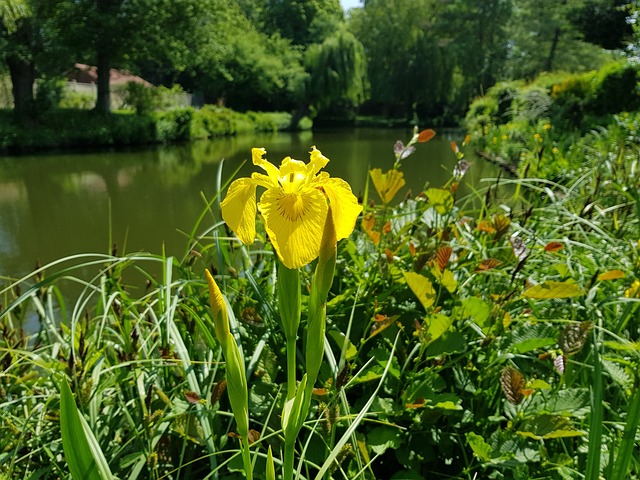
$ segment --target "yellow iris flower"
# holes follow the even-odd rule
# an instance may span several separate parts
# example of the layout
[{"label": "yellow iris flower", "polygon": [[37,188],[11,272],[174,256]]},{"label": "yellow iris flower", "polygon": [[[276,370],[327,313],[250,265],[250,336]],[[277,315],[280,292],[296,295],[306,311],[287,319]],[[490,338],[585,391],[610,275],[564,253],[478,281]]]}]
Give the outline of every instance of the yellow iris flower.
[{"label": "yellow iris flower", "polygon": [[[233,181],[221,206],[223,219],[244,244],[253,244],[256,235],[255,216],[258,208],[264,220],[266,230],[278,256],[286,267],[292,269],[299,268],[313,261],[319,254],[323,231],[330,204],[337,240],[348,237],[354,229],[356,220],[362,209],[347,182],[338,178],[331,178],[328,173],[319,171],[330,161],[315,146],[311,148],[309,164],[287,157],[283,159],[279,168],[262,157],[266,154],[265,148],[252,148],[252,163],[263,169],[267,174],[254,172],[250,178],[241,178]],[[258,186],[266,188],[256,205],[256,190]]]}]

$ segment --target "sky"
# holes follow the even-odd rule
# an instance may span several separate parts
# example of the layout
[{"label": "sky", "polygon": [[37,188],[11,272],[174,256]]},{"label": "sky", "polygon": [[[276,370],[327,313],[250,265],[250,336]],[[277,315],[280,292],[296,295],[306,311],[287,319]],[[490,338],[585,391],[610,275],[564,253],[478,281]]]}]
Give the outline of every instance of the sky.
[{"label": "sky", "polygon": [[345,11],[351,8],[358,7],[362,6],[360,2],[360,0],[340,0],[340,3],[342,7]]}]

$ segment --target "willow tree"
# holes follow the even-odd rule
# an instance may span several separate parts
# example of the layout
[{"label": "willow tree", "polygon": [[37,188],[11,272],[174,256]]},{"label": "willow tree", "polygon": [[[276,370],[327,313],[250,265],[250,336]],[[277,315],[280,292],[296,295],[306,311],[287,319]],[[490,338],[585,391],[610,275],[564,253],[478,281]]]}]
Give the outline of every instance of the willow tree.
[{"label": "willow tree", "polygon": [[339,28],[335,34],[325,39],[322,43],[309,45],[305,55],[305,65],[309,75],[305,90],[305,96],[307,103],[320,110],[339,104],[342,107],[351,108],[359,105],[365,100],[367,91],[367,78],[366,57],[363,45],[353,35],[344,28]]},{"label": "willow tree", "polygon": [[368,66],[368,75],[371,85],[371,101],[388,115],[404,115],[410,119],[419,109],[431,115],[433,111],[447,104],[454,86],[454,64],[445,51],[450,39],[448,33],[444,37],[437,27],[437,19],[445,4],[438,0],[367,0],[362,8],[351,10],[349,28],[364,45]]}]

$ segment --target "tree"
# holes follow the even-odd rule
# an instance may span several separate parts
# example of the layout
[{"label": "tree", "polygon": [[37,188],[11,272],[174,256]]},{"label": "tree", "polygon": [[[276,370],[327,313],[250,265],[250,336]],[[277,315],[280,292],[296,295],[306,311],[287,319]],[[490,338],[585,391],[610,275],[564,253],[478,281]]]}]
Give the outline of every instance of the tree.
[{"label": "tree", "polygon": [[503,74],[506,78],[532,78],[544,71],[552,71],[558,68],[568,71],[578,71],[596,68],[609,58],[600,47],[585,42],[571,20],[576,7],[582,2],[567,0],[519,0],[514,6],[513,14],[507,25],[507,32],[509,36],[509,46],[508,55]]},{"label": "tree", "polygon": [[310,45],[305,54],[305,63],[309,76],[306,83],[305,96],[306,101],[318,109],[326,108],[336,103],[342,103],[349,107],[360,105],[365,100],[367,88],[365,51],[361,43],[349,32],[345,28],[341,28],[333,35],[327,38],[321,43]]},{"label": "tree", "polygon": [[251,22],[244,14],[236,2],[224,0],[216,0],[215,13],[206,18],[206,31],[202,33],[193,65],[184,71],[179,80],[188,88],[201,92],[208,103],[222,101],[227,105],[238,110],[255,109],[277,109],[284,110],[294,108],[296,97],[301,90],[306,76],[302,63],[302,49],[292,46],[290,40],[282,38],[279,34],[268,34],[258,30],[256,22]]},{"label": "tree", "polygon": [[352,11],[349,23],[350,28],[365,47],[368,65],[368,75],[371,86],[371,101],[385,109],[387,114],[402,114],[407,118],[411,119],[419,109],[432,113],[450,97],[453,83],[454,66],[447,55],[448,39],[441,36],[435,26],[443,4],[437,0],[367,0],[362,8]]},{"label": "tree", "polygon": [[[340,5],[339,0],[263,0],[261,10],[261,16],[262,30],[270,34],[278,33],[283,37],[291,40],[293,44],[306,46],[312,43],[321,43],[324,39],[323,34],[328,34],[332,31],[323,31],[316,28],[322,24],[333,23],[343,20],[343,12]],[[248,0],[240,0],[246,3]]]},{"label": "tree", "polygon": [[36,72],[34,59],[36,47],[36,31],[34,27],[32,14],[27,0],[4,0],[0,5],[0,43],[4,43],[6,47],[1,50],[4,54],[4,60],[7,64],[11,80],[14,100],[14,111],[18,117],[22,119],[33,114],[34,94],[34,87]]},{"label": "tree", "polygon": [[107,113],[110,109],[110,92],[109,75],[111,67],[135,66],[137,61],[149,62],[151,58],[159,66],[179,71],[191,63],[190,52],[196,51],[203,25],[202,18],[206,18],[212,1],[183,0],[40,0],[48,4],[51,27],[57,31],[62,42],[75,49],[78,55],[87,58],[98,67],[96,111]]},{"label": "tree", "polygon": [[628,9],[628,0],[587,0],[585,4],[574,9],[571,15],[571,22],[581,33],[585,41],[602,47],[609,50],[623,49],[630,40],[633,34],[632,24],[628,20],[630,13]]},{"label": "tree", "polygon": [[494,84],[501,75],[508,51],[508,38],[506,28],[513,11],[513,0],[487,0],[480,2],[473,0],[455,0],[450,2],[439,17],[436,25],[441,37],[448,43],[447,54],[455,64],[462,76],[459,97],[461,108],[465,108],[472,97],[481,93]]}]

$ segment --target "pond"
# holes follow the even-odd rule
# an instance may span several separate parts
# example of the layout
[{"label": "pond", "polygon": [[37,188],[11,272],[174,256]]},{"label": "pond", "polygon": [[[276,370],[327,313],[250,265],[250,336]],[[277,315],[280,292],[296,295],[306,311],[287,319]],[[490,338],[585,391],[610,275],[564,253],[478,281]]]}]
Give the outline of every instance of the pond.
[{"label": "pond", "polygon": [[[248,176],[255,169],[250,161],[251,147],[262,146],[268,150],[266,158],[277,165],[287,155],[308,162],[308,152],[314,144],[331,160],[325,169],[333,176],[348,180],[357,196],[364,192],[369,167],[391,168],[394,160],[393,147],[396,140],[409,141],[412,130],[362,129],[292,133],[258,134],[196,142],[185,145],[154,147],[133,151],[61,154],[0,158],[0,276],[17,278],[32,271],[37,262],[43,265],[59,258],[83,252],[110,253],[115,243],[119,253],[143,251],[183,257],[187,244],[187,234],[216,192],[216,176],[223,158],[222,180],[224,184],[239,167],[238,176]],[[407,181],[398,198],[409,190],[419,193],[427,181],[431,186],[440,186],[449,179],[456,160],[449,143],[452,139],[461,142],[460,132],[441,132],[427,144],[418,144],[416,152],[402,162]],[[465,195],[481,178],[498,176],[497,167],[466,152],[472,167],[459,191]]]}]

